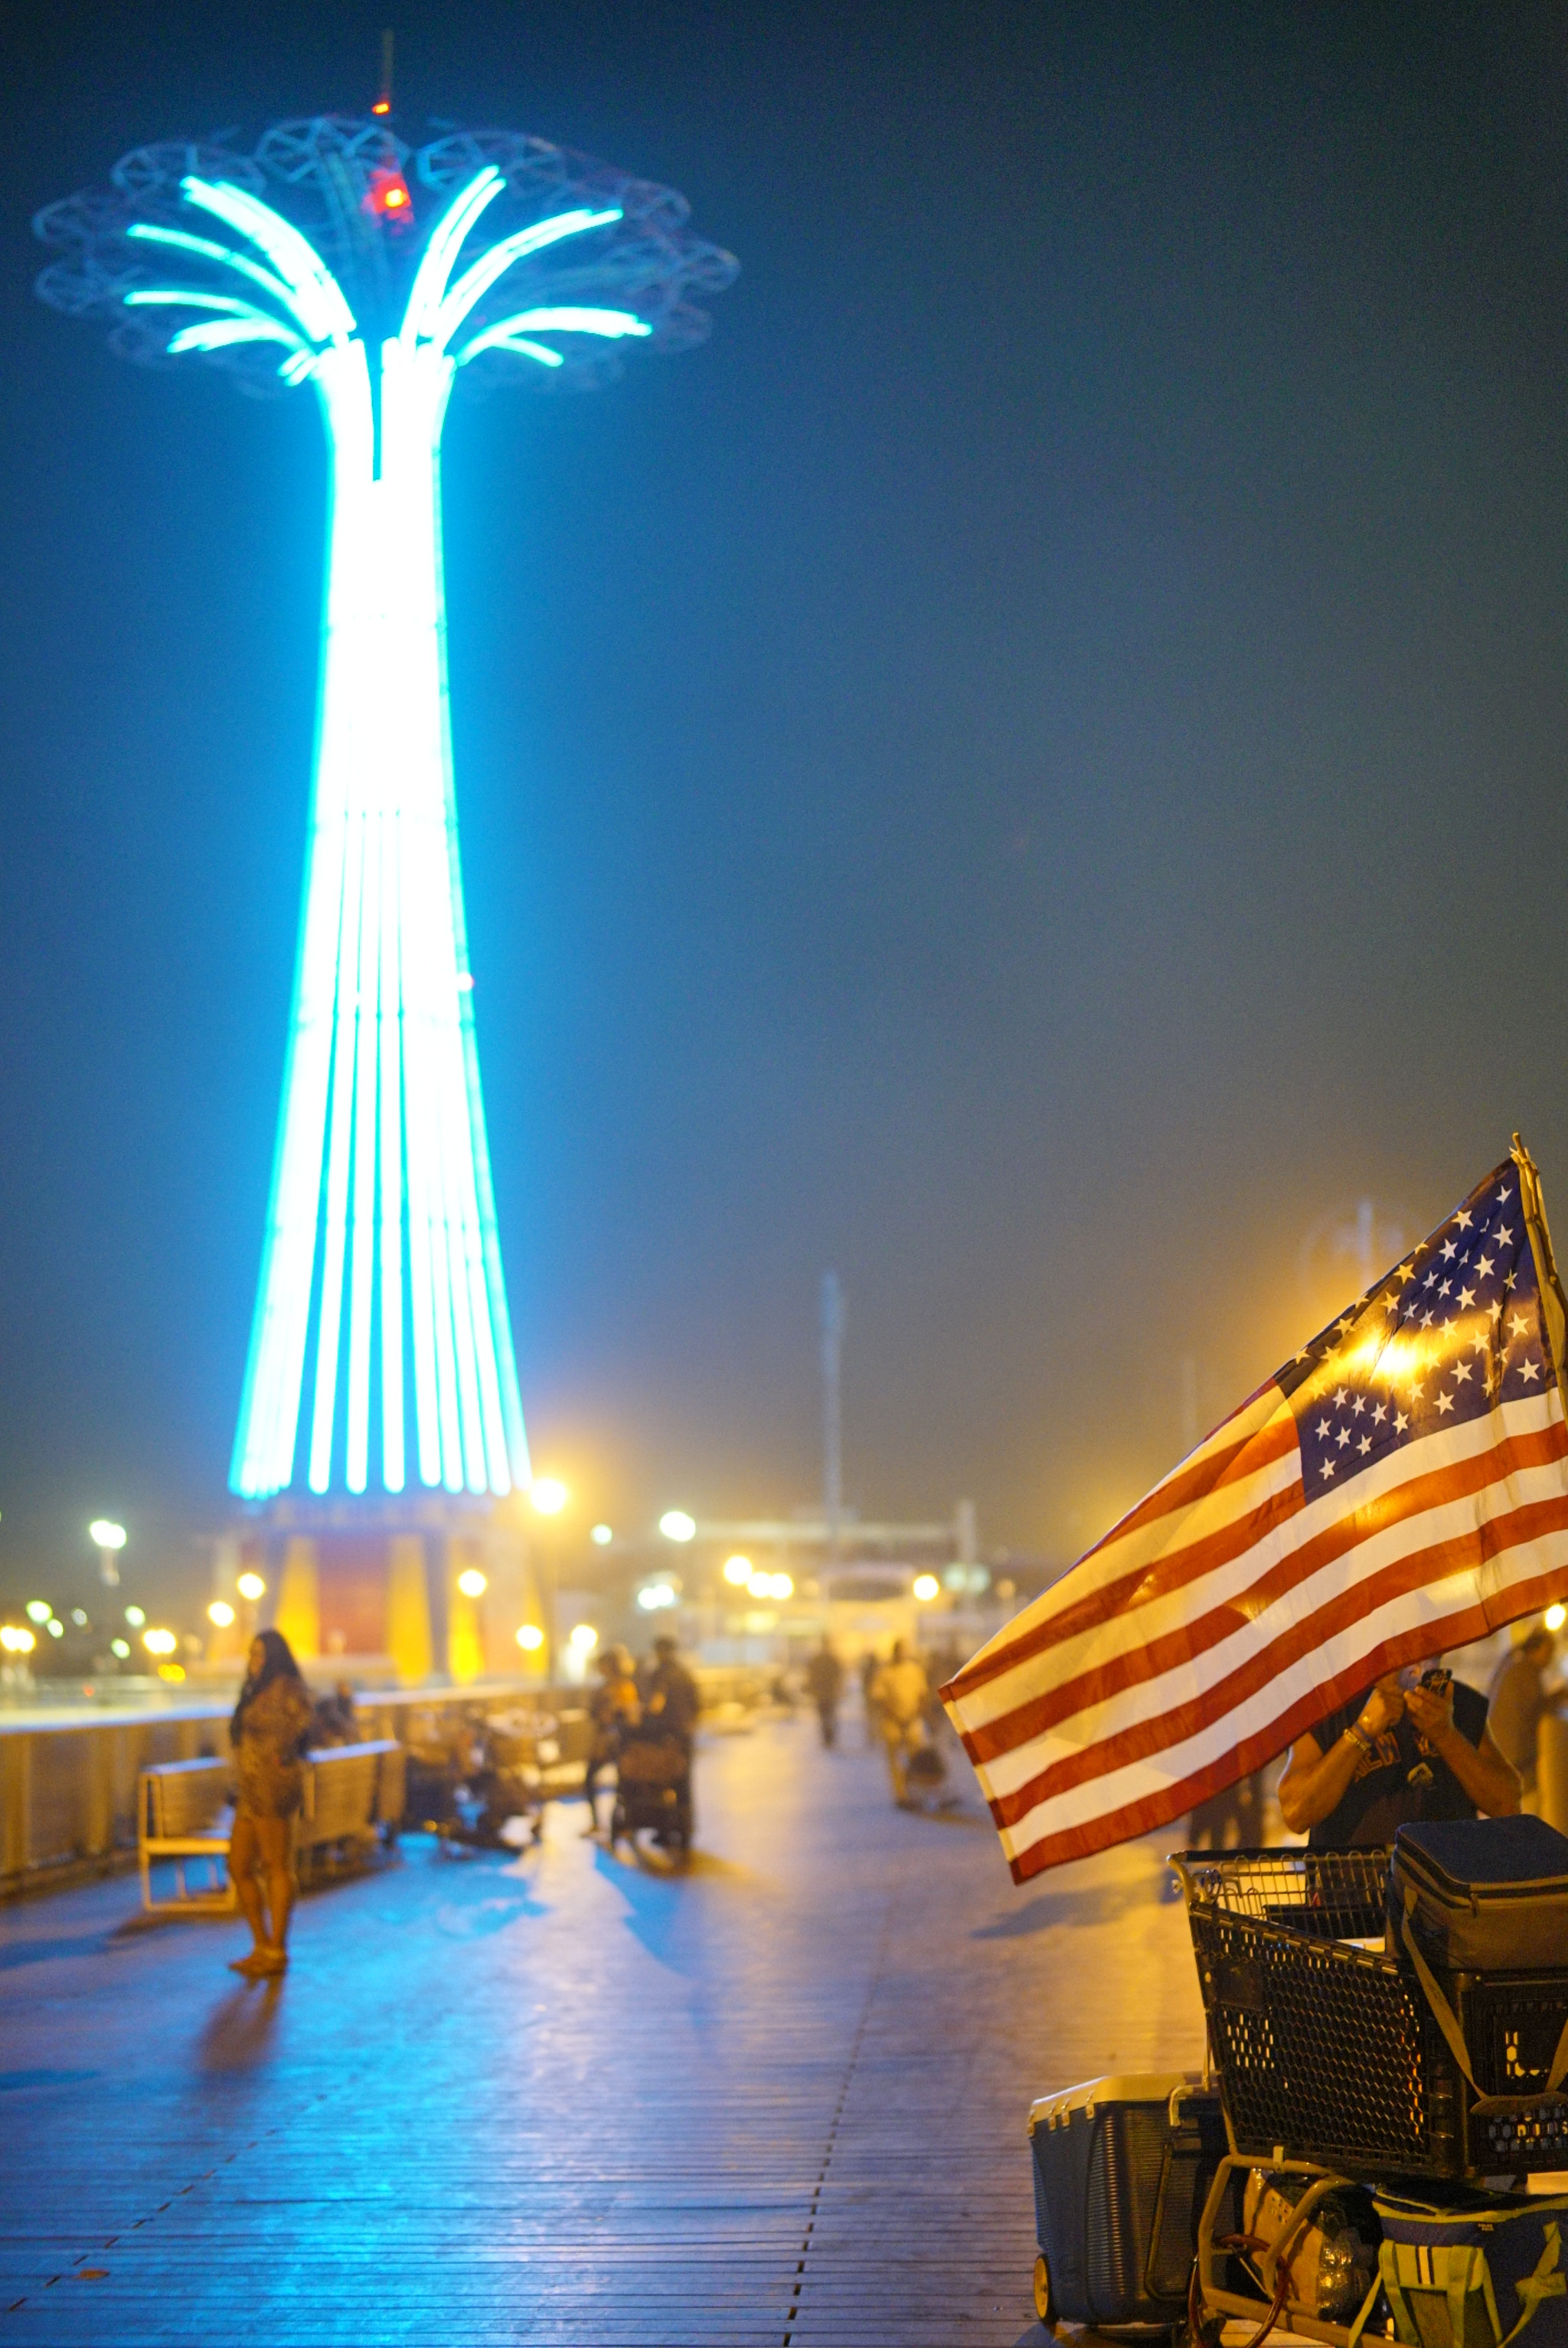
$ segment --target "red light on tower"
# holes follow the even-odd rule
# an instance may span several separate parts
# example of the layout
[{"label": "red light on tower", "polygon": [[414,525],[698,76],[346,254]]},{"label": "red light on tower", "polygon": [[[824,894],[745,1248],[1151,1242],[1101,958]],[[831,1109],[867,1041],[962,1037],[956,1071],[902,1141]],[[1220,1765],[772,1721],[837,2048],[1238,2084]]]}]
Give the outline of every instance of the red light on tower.
[{"label": "red light on tower", "polygon": [[367,210],[394,222],[413,217],[412,195],[403,173],[395,169],[384,169],[373,175],[365,201]]}]

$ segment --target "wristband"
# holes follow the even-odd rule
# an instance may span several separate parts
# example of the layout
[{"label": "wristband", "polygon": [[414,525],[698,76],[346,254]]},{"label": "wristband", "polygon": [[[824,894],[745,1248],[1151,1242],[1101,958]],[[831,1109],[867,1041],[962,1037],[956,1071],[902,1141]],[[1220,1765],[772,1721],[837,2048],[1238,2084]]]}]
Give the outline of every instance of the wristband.
[{"label": "wristband", "polygon": [[1369,1760],[1375,1757],[1375,1748],[1373,1743],[1356,1723],[1348,1726],[1344,1733]]}]

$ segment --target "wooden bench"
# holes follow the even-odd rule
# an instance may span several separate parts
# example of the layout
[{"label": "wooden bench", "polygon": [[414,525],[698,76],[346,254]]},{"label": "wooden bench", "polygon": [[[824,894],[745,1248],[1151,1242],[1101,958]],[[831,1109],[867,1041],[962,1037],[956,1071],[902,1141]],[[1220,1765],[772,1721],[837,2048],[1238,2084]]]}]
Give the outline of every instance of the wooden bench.
[{"label": "wooden bench", "polygon": [[[232,1764],[225,1759],[204,1758],[155,1766],[141,1772],[138,1805],[138,1848],[144,1910],[159,1913],[209,1914],[231,1913],[238,1904],[227,1864],[232,1820]],[[406,1756],[401,1744],[391,1739],[311,1751],[304,1759],[302,1800],[292,1837],[295,1866],[302,1884],[364,1862],[377,1848],[395,1841],[405,1809]],[[176,1889],[173,1897],[156,1895],[150,1871],[157,1859],[174,1860]],[[193,1887],[187,1867],[199,1859],[211,1873],[208,1883]]]},{"label": "wooden bench", "polygon": [[297,1869],[302,1885],[366,1861],[375,1849],[395,1843],[404,1816],[407,1755],[399,1741],[388,1739],[313,1750],[305,1756],[303,1804],[295,1823],[294,1848]]},{"label": "wooden bench", "polygon": [[[152,1766],[140,1773],[138,1794],[138,1856],[144,1909],[149,1912],[210,1914],[232,1912],[237,1904],[227,1865],[231,1814],[232,1767],[226,1759],[205,1757]],[[151,1871],[154,1859],[173,1859],[177,1890],[172,1898],[155,1897]],[[187,1867],[191,1860],[201,1860],[210,1878],[203,1887],[192,1889]]]}]

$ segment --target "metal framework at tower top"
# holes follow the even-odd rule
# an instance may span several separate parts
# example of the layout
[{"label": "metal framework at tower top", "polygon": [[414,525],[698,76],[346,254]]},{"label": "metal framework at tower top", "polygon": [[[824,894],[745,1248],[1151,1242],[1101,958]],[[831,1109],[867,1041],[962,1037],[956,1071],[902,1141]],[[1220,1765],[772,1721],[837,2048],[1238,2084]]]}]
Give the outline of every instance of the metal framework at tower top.
[{"label": "metal framework at tower top", "polygon": [[198,356],[234,373],[246,391],[285,393],[313,385],[328,438],[331,485],[317,746],[293,1005],[261,1270],[230,1482],[243,1498],[265,1499],[293,1482],[303,1417],[305,1480],[313,1492],[368,1489],[377,1416],[381,1485],[502,1494],[529,1477],[482,1107],[461,887],[447,702],[438,451],[453,389],[527,379],[545,387],[604,382],[630,345],[671,351],[702,339],[708,321],[691,297],[722,292],[737,272],[732,257],[690,233],[682,197],[521,133],[450,129],[414,149],[383,120],[332,117],[274,124],[247,154],[222,141],[151,145],[122,158],[108,184],[46,208],[34,225],[60,255],[37,281],[41,297],[65,313],[110,317],[112,346],[143,364]]}]

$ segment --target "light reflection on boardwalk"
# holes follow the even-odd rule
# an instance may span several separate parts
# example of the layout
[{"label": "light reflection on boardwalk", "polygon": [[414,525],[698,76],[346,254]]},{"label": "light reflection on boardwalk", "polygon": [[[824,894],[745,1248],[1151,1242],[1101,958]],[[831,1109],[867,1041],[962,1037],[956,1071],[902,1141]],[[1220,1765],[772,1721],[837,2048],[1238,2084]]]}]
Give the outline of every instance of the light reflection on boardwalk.
[{"label": "light reflection on boardwalk", "polygon": [[222,1924],[123,1931],[137,1904],[133,1878],[0,1910],[0,2343],[758,2343],[758,2348],[1014,2343],[1035,2338],[1028,2286],[1034,2246],[1025,2116],[1032,2095],[1100,2071],[1196,2064],[1202,2026],[1182,1908],[1163,1896],[1163,1837],[1014,1890],[963,1766],[968,1817],[945,1822],[894,1813],[879,1758],[855,1747],[825,1756],[804,1720],[706,1744],[698,1760],[699,1859],[683,1880],[622,1867],[579,1838],[580,1809],[553,1812],[542,1853],[453,1862],[411,1838],[403,1866],[302,1903],[292,1973],[280,1987],[236,1987],[222,1965],[241,1937]]}]

